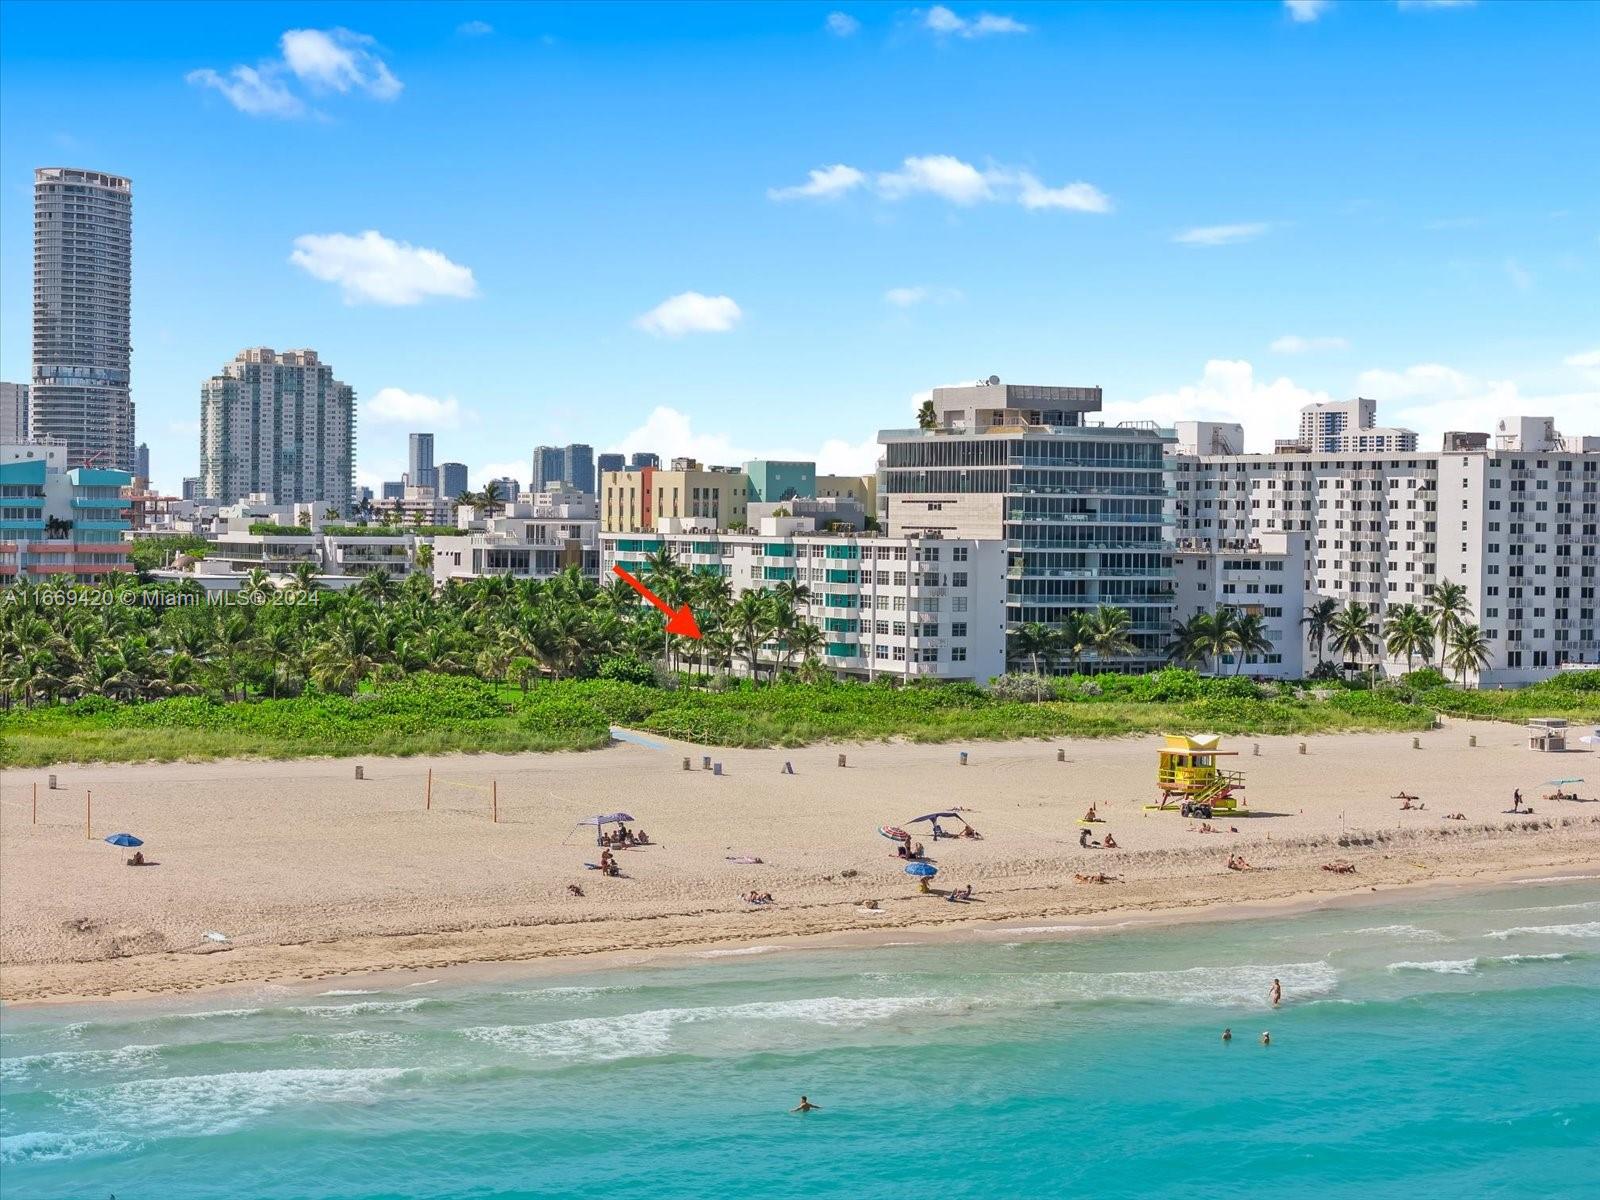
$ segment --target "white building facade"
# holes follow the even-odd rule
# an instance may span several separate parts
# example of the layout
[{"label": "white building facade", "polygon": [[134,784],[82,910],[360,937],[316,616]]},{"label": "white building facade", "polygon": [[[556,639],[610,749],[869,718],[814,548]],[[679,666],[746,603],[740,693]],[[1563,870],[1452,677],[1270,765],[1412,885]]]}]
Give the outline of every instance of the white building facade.
[{"label": "white building facade", "polygon": [[[1322,598],[1362,603],[1375,612],[1375,632],[1392,605],[1423,603],[1431,586],[1449,580],[1465,587],[1473,621],[1485,632],[1493,657],[1478,679],[1483,686],[1527,684],[1549,676],[1565,663],[1600,663],[1600,625],[1596,596],[1600,555],[1600,450],[1581,449],[1591,439],[1562,439],[1545,420],[1534,418],[1527,438],[1520,428],[1495,448],[1388,454],[1176,455],[1173,464],[1178,545],[1208,545],[1219,551],[1286,533],[1305,535],[1304,549],[1299,552],[1302,607]],[[1383,662],[1390,673],[1405,671],[1404,659]]]}]

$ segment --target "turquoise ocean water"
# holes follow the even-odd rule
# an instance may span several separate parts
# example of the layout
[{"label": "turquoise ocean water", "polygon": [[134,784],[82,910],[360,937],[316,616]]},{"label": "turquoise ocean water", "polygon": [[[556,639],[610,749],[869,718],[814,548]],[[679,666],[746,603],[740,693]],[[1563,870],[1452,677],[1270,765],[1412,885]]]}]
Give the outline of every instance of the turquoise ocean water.
[{"label": "turquoise ocean water", "polygon": [[[269,990],[241,1000],[7,1011],[0,1023],[0,1194],[29,1199],[495,1197],[1145,1197],[1600,1197],[1600,883],[1570,880],[1260,920],[1031,935],[993,929],[970,941],[833,952],[725,954],[644,969],[549,975],[291,995]],[[824,1109],[803,1117],[786,1113],[803,1091]],[[1267,1010],[1271,977],[1283,979],[1286,1006]]]}]

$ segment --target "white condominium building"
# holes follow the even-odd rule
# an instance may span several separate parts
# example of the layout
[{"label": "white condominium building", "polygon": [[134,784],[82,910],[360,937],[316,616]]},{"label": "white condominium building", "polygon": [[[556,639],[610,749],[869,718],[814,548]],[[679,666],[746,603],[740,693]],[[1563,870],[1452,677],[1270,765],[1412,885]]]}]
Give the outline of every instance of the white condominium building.
[{"label": "white condominium building", "polygon": [[[1564,663],[1600,662],[1600,631],[1596,595],[1600,565],[1600,439],[1561,437],[1545,417],[1507,421],[1495,447],[1389,454],[1196,455],[1179,451],[1173,465],[1178,545],[1245,550],[1269,534],[1300,533],[1306,538],[1299,571],[1306,606],[1321,598],[1362,603],[1376,612],[1375,626],[1395,604],[1422,604],[1430,587],[1446,580],[1465,586],[1472,613],[1491,647],[1491,660],[1478,679],[1484,685],[1529,683],[1548,676]],[[1404,659],[1384,663],[1390,672],[1405,670]],[[1455,436],[1451,444],[1471,447],[1476,440]]]},{"label": "white condominium building", "polygon": [[803,584],[811,593],[800,614],[826,636],[822,661],[840,676],[869,679],[880,676],[985,682],[1005,670],[1006,548],[1002,541],[920,535],[898,536],[817,533],[810,518],[764,518],[755,532],[721,533],[703,522],[664,520],[657,534],[601,533],[601,563],[603,574],[618,565],[648,581],[646,557],[666,548],[690,571],[727,577],[736,597],[747,591],[774,588],[783,583]]},{"label": "white condominium building", "polygon": [[1308,405],[1301,408],[1299,444],[1306,452],[1335,454],[1372,452],[1377,453],[1410,452],[1416,449],[1416,433],[1408,429],[1375,426],[1376,401],[1369,398],[1357,398],[1352,400]]},{"label": "white condominium building", "polygon": [[547,578],[574,567],[593,580],[599,573],[599,519],[595,516],[593,499],[574,492],[541,492],[533,501],[520,501],[507,505],[505,510],[472,522],[473,528],[465,535],[441,535],[433,538],[433,573],[436,586],[492,575],[505,575],[516,579]]},{"label": "white condominium building", "polygon": [[333,369],[309,349],[279,352],[259,347],[244,350],[201,387],[201,493],[224,504],[258,493],[268,494],[278,503],[325,501],[347,517],[351,511],[356,422],[354,391],[333,377]]},{"label": "white condominium building", "polygon": [[1261,618],[1270,649],[1241,651],[1223,656],[1221,664],[1207,664],[1224,672],[1269,678],[1302,679],[1316,667],[1315,653],[1305,654],[1301,620],[1305,607],[1306,534],[1278,532],[1219,542],[1195,538],[1179,538],[1174,556],[1176,580],[1174,622],[1184,622],[1199,613],[1225,608]]}]

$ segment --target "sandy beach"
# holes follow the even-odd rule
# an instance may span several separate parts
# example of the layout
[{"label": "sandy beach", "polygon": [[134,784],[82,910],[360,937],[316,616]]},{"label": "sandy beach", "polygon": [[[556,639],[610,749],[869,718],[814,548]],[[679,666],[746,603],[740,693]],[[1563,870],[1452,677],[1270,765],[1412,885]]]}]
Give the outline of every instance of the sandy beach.
[{"label": "sandy beach", "polygon": [[[709,750],[722,775],[700,769],[705,749],[652,739],[585,754],[58,767],[53,792],[46,771],[7,771],[0,783],[0,998],[21,1002],[164,994],[250,983],[288,983],[359,973],[693,947],[728,950],[829,934],[869,940],[905,931],[1253,904],[1291,904],[1394,886],[1600,866],[1600,804],[1544,801],[1545,780],[1584,776],[1590,753],[1533,754],[1517,726],[1472,723],[1412,734],[1231,738],[1253,816],[1217,817],[1211,834],[1175,813],[1145,813],[1154,793],[1155,738],[931,746],[878,744],[761,751]],[[935,889],[973,885],[971,904],[920,894],[876,826],[951,807],[962,809],[984,838],[933,842],[926,825],[912,827],[939,868]],[[618,851],[624,878],[606,878],[582,865],[598,859],[593,830],[574,827],[586,814],[628,811],[654,844]],[[1118,843],[1120,850],[1079,848],[1080,819],[1091,802]],[[134,832],[155,866],[134,869],[104,835]],[[1515,787],[1536,812],[1507,814]],[[1415,793],[1426,807],[1403,812],[1395,793]],[[1075,874],[1103,872],[1118,882],[1082,885]],[[743,903],[749,891],[771,892],[771,907]],[[1335,859],[1355,865],[1353,875],[1322,870]],[[92,793],[92,838],[85,835],[85,793]],[[1598,780],[1576,786],[1580,797],[1600,796]],[[1229,854],[1242,855],[1252,870],[1227,870]]]}]

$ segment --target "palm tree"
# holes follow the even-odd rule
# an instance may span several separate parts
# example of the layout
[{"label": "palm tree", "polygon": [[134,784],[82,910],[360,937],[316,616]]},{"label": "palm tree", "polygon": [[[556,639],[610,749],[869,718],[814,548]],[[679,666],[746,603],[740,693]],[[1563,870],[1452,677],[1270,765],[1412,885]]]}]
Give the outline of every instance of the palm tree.
[{"label": "palm tree", "polygon": [[1385,649],[1390,656],[1397,657],[1404,656],[1407,664],[1407,675],[1411,673],[1414,659],[1419,656],[1426,662],[1431,658],[1434,634],[1434,626],[1428,615],[1412,604],[1402,604],[1391,609],[1384,623]]},{"label": "palm tree", "polygon": [[1131,620],[1127,610],[1114,606],[1101,605],[1085,616],[1085,631],[1089,645],[1094,650],[1097,660],[1103,664],[1115,658],[1133,653],[1137,648],[1130,635]]},{"label": "palm tree", "polygon": [[1057,647],[1057,631],[1042,622],[1035,621],[1026,623],[1009,632],[1010,652],[1013,657],[1026,657],[1031,661],[1031,674],[1039,675],[1039,660],[1041,655],[1050,655]]},{"label": "palm tree", "polygon": [[1199,635],[1209,617],[1208,613],[1197,613],[1186,621],[1174,621],[1166,653],[1167,661],[1183,667],[1204,665],[1207,654],[1198,645]]},{"label": "palm tree", "polygon": [[1338,611],[1338,604],[1333,598],[1324,598],[1307,606],[1300,623],[1305,628],[1307,649],[1314,651],[1317,656],[1319,669],[1322,665],[1324,644],[1331,629],[1334,618]]},{"label": "palm tree", "polygon": [[1458,672],[1458,679],[1464,687],[1467,673],[1480,673],[1492,660],[1492,648],[1486,635],[1474,624],[1467,623],[1455,627],[1450,636],[1448,654],[1449,665]]},{"label": "palm tree", "polygon": [[415,547],[414,556],[414,563],[417,571],[430,571],[433,564],[434,550],[432,543],[422,542]]},{"label": "palm tree", "polygon": [[505,497],[501,486],[497,480],[492,479],[486,482],[478,497],[478,502],[484,512],[491,517],[500,509],[505,506]]},{"label": "palm tree", "polygon": [[734,635],[733,649],[746,657],[752,679],[759,679],[758,659],[761,647],[767,639],[771,614],[766,588],[743,593],[732,605],[727,616]]},{"label": "palm tree", "polygon": [[1378,642],[1371,629],[1373,614],[1362,603],[1351,601],[1336,614],[1330,626],[1330,642],[1334,650],[1347,660],[1354,658],[1359,668],[1364,657],[1376,653]]},{"label": "palm tree", "polygon": [[917,413],[918,427],[923,430],[932,430],[936,428],[938,423],[938,418],[933,400],[930,398],[923,401]]},{"label": "palm tree", "polygon": [[360,685],[376,675],[385,658],[385,651],[378,628],[364,620],[356,619],[339,626],[330,638],[317,646],[311,654],[311,673],[318,686],[348,694],[358,690]]},{"label": "palm tree", "polygon": [[1240,633],[1233,610],[1229,608],[1218,608],[1209,613],[1198,613],[1190,622],[1190,633],[1194,640],[1195,649],[1202,659],[1214,660],[1213,674],[1220,675],[1224,656],[1234,653],[1241,647]]},{"label": "palm tree", "polygon": [[1056,648],[1066,654],[1071,672],[1077,674],[1082,658],[1090,647],[1090,626],[1087,619],[1087,614],[1071,612],[1061,620],[1057,628]]},{"label": "palm tree", "polygon": [[1265,655],[1271,652],[1273,647],[1268,635],[1264,618],[1259,613],[1235,614],[1233,624],[1239,650],[1234,675],[1238,675],[1248,655],[1253,654]]},{"label": "palm tree", "polygon": [[381,569],[373,568],[365,573],[361,581],[355,589],[358,594],[380,604],[390,601],[397,595],[398,587],[393,577]]},{"label": "palm tree", "polygon": [[1424,600],[1424,610],[1433,621],[1434,632],[1438,639],[1441,654],[1440,665],[1443,669],[1446,644],[1452,640],[1454,632],[1473,618],[1471,605],[1465,586],[1447,580],[1430,586]]}]

